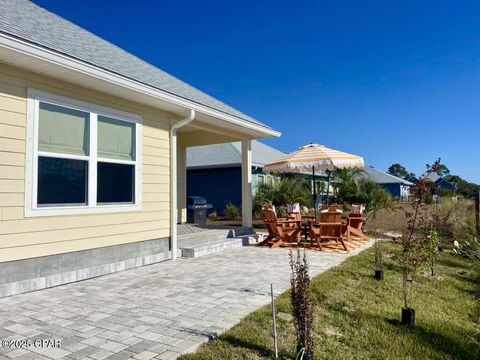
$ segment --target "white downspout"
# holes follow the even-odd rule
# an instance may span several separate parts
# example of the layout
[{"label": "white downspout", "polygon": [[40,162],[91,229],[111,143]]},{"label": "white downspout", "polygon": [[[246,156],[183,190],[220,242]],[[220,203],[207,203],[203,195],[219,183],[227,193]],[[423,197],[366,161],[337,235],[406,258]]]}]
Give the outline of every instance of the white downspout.
[{"label": "white downspout", "polygon": [[170,132],[170,172],[170,184],[171,182],[170,190],[170,228],[171,246],[172,258],[174,261],[177,257],[177,223],[178,221],[177,186],[177,129],[178,129],[192,122],[195,117],[195,110],[192,109],[189,116],[182,120],[171,125]]}]

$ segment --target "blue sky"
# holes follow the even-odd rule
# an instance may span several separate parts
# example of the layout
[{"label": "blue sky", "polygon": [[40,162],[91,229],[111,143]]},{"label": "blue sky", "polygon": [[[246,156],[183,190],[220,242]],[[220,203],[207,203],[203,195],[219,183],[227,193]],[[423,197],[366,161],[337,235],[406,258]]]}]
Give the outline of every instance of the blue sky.
[{"label": "blue sky", "polygon": [[306,143],[315,142],[363,156],[368,164],[386,170],[391,163],[399,162],[415,173],[423,172],[425,163],[430,163],[439,157],[455,173],[471,181],[480,182],[480,1],[250,1],[154,1],[93,1],[35,0],[38,4],[62,16],[282,132],[283,137],[265,142],[284,151],[291,151]]}]

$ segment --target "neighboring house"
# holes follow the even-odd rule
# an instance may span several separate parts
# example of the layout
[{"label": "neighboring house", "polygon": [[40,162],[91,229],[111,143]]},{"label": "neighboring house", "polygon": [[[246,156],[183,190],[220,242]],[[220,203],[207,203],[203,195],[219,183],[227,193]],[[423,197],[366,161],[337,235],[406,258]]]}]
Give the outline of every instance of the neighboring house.
[{"label": "neighboring house", "polygon": [[390,193],[393,197],[398,198],[403,201],[407,201],[409,197],[410,193],[410,188],[413,184],[413,183],[404,179],[395,176],[375,168],[372,166],[365,166],[363,169],[365,173],[361,176],[367,178],[371,180],[381,186]]},{"label": "neighboring house", "polygon": [[2,0],[0,15],[0,275],[0,297],[62,284],[177,257],[176,223],[185,220],[185,163],[187,147],[237,141],[242,143],[243,225],[251,226],[251,139],[279,136],[278,132],[64,19],[26,0]]},{"label": "neighboring house", "polygon": [[452,191],[452,192],[456,190],[456,184],[452,182],[450,182],[436,173],[425,173],[421,176],[426,176],[434,185],[432,192],[436,193],[436,191],[441,189],[448,190]]},{"label": "neighboring house", "polygon": [[[241,208],[242,199],[241,172],[241,144],[238,142],[194,147],[187,148],[187,196],[201,196],[206,198],[207,202],[213,206],[213,210],[221,214],[229,202]],[[258,141],[252,141],[252,193],[255,194],[258,186],[263,183],[273,182],[274,176],[263,173],[262,169],[265,164],[276,160],[286,154],[282,152]]]}]

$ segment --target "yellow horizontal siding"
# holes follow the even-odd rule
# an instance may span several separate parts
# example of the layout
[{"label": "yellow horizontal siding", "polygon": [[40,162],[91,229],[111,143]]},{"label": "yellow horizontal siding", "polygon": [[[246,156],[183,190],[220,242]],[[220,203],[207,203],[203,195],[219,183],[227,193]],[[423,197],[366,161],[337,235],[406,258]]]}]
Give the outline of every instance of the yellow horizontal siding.
[{"label": "yellow horizontal siding", "polygon": [[168,151],[168,149],[161,148],[149,146],[143,146],[142,151],[143,155],[150,156],[160,156],[166,152],[164,151]]},{"label": "yellow horizontal siding", "polygon": [[158,214],[160,220],[137,222],[139,223],[130,223],[110,225],[105,225],[97,227],[84,227],[79,231],[73,231],[70,229],[53,230],[31,233],[33,232],[2,235],[0,235],[0,241],[3,247],[10,247],[57,242],[106,236],[113,235],[120,235],[126,233],[159,229],[168,227],[168,211],[167,214]]},{"label": "yellow horizontal siding", "polygon": [[128,223],[133,223],[158,219],[160,215],[164,216],[164,212],[168,212],[168,203],[156,203],[156,208],[150,208],[150,211],[123,212],[113,213],[106,213],[83,215],[55,216],[50,217],[32,218],[10,221],[3,221],[0,230],[0,235],[20,233],[37,232],[60,229],[79,229],[87,227]]},{"label": "yellow horizontal siding", "polygon": [[0,208],[0,220],[12,220],[23,219],[24,215],[24,208],[20,206],[21,207],[8,207]]},{"label": "yellow horizontal siding", "polygon": [[0,152],[3,151],[7,152],[24,153],[25,151],[25,142],[23,139],[17,140],[19,139],[13,139],[0,137]]},{"label": "yellow horizontal siding", "polygon": [[88,249],[107,246],[117,245],[153,239],[169,237],[169,233],[168,229],[159,229],[142,232],[134,232],[117,235],[113,235],[102,237],[96,237],[88,239],[69,240],[69,241],[18,247],[0,248],[0,258],[3,261],[10,261],[35,257],[51,255]]},{"label": "yellow horizontal siding", "polygon": [[3,138],[16,139],[24,140],[25,138],[25,128],[23,127],[8,125],[4,124],[0,124],[0,135],[1,133]]},{"label": "yellow horizontal siding", "polygon": [[[169,155],[169,130],[170,114],[135,103],[105,95],[101,93],[4,65],[0,63],[0,262],[88,249],[166,237],[169,236],[169,194],[170,188]],[[26,117],[27,104],[26,97],[28,87],[30,87],[140,115],[143,119],[142,136],[142,211],[44,217],[24,218],[24,212]]]},{"label": "yellow horizontal siding", "polygon": [[4,94],[2,96],[2,104],[1,109],[8,112],[15,113],[26,114],[26,103],[25,99],[21,99],[9,97]]},{"label": "yellow horizontal siding", "polygon": [[153,127],[146,125],[144,125],[143,130],[143,135],[145,136],[149,136],[150,138],[154,138],[158,140],[161,140],[168,141],[169,137],[168,135],[168,131],[153,128]]},{"label": "yellow horizontal siding", "polygon": [[169,167],[169,158],[167,157],[154,156],[144,155],[143,158],[143,163],[146,165],[153,165],[158,166]]},{"label": "yellow horizontal siding", "polygon": [[[24,204],[24,194],[22,193],[0,193],[0,203],[2,207],[17,206],[23,206]],[[3,228],[3,223],[2,226]]]},{"label": "yellow horizontal siding", "polygon": [[25,127],[26,125],[26,118],[25,113],[19,113],[13,112],[6,110],[0,109],[0,123],[3,124],[12,125],[21,127]]},{"label": "yellow horizontal siding", "polygon": [[[24,178],[24,174],[25,170],[23,166],[8,166],[0,165],[0,178],[3,179],[16,179],[23,180]],[[0,153],[0,162],[4,163],[3,162],[3,153]]]},{"label": "yellow horizontal siding", "polygon": [[144,184],[169,184],[170,180],[168,175],[160,174],[144,174],[142,179]]},{"label": "yellow horizontal siding", "polygon": [[24,167],[25,163],[25,155],[20,153],[2,152],[0,155],[0,165],[3,166],[7,165]]},{"label": "yellow horizontal siding", "polygon": [[24,191],[24,185],[23,181],[13,180],[15,179],[10,179],[6,180],[0,179],[0,193],[23,193]]},{"label": "yellow horizontal siding", "polygon": [[162,210],[169,211],[169,203],[170,205],[169,199],[162,201],[158,201],[149,203],[145,202],[142,205],[142,207],[143,211],[147,212],[156,211]]},{"label": "yellow horizontal siding", "polygon": [[[169,193],[170,189],[169,183],[153,184],[144,183],[143,186],[143,193],[145,194],[164,193]],[[1,189],[1,181],[0,183],[0,191]]]},{"label": "yellow horizontal siding", "polygon": [[169,193],[165,192],[163,193],[149,193],[148,196],[144,196],[143,199],[143,203],[148,203],[157,202],[168,201],[169,199]]},{"label": "yellow horizontal siding", "polygon": [[170,173],[169,168],[168,166],[157,166],[153,165],[143,164],[143,174],[158,175],[165,175],[169,176]]},{"label": "yellow horizontal siding", "polygon": [[169,140],[161,139],[153,137],[145,136],[144,134],[143,139],[143,145],[146,147],[161,148],[159,149],[169,150]]}]

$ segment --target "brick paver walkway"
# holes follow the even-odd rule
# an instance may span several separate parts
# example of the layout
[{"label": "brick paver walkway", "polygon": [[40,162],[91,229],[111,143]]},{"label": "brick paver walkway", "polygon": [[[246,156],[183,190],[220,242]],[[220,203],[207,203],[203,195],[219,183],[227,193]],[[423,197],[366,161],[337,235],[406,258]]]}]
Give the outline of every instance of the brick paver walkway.
[{"label": "brick paver walkway", "polygon": [[[269,302],[269,287],[272,282],[277,293],[281,293],[289,287],[289,277],[288,250],[253,247],[245,247],[210,256],[165,262],[84,281],[31,293],[0,299],[0,340],[26,339],[33,342],[28,348],[0,348],[0,359],[152,359],[172,359],[180,354],[193,351],[210,337],[231,327],[248,313]],[[312,276],[339,264],[371,244],[366,244],[348,254],[309,252],[310,267]],[[39,344],[39,339],[61,340],[61,347],[34,347]]]}]

